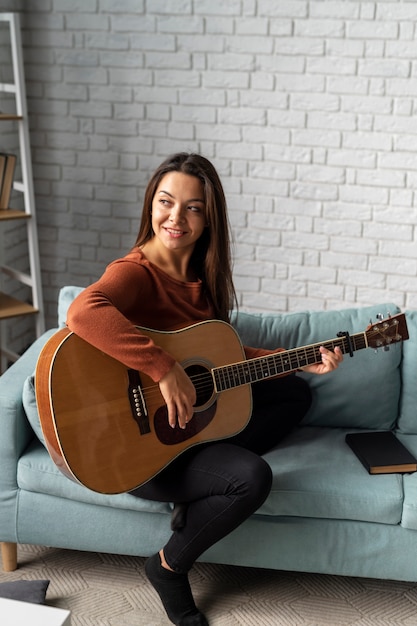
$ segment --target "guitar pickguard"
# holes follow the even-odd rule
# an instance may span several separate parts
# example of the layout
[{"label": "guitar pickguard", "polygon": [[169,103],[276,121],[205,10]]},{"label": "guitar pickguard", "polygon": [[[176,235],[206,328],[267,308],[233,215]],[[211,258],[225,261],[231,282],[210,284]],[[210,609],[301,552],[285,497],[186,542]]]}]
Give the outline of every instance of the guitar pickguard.
[{"label": "guitar pickguard", "polygon": [[178,425],[174,428],[169,425],[166,405],[159,408],[154,415],[154,422],[155,434],[161,443],[165,445],[172,445],[184,442],[188,440],[202,431],[210,424],[216,412],[216,401],[207,409],[203,411],[194,413],[193,417],[187,425],[185,429],[181,429]]}]

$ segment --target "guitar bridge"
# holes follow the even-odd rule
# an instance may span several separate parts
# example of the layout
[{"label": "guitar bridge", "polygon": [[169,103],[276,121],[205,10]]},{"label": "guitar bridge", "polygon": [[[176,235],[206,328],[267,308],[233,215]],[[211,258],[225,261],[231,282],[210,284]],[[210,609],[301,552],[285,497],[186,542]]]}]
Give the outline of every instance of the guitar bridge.
[{"label": "guitar bridge", "polygon": [[141,387],[141,380],[138,371],[130,369],[128,371],[129,382],[128,393],[133,418],[138,425],[141,434],[143,435],[151,432],[146,406]]}]

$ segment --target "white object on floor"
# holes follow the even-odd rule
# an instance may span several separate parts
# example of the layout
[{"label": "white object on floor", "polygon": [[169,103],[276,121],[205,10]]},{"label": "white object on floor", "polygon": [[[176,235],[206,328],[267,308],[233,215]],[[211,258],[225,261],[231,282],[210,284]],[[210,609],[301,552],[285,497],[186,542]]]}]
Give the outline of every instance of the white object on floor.
[{"label": "white object on floor", "polygon": [[31,603],[8,599],[0,598],[0,621],[2,626],[71,626],[70,611],[44,605]]}]

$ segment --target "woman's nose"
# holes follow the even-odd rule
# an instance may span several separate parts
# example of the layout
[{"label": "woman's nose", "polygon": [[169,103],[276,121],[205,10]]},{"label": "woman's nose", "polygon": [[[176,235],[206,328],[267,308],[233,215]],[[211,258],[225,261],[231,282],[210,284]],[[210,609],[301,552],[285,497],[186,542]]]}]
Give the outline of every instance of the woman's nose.
[{"label": "woman's nose", "polygon": [[172,207],[170,214],[170,221],[173,222],[181,222],[184,218],[184,213],[180,205],[176,205]]}]

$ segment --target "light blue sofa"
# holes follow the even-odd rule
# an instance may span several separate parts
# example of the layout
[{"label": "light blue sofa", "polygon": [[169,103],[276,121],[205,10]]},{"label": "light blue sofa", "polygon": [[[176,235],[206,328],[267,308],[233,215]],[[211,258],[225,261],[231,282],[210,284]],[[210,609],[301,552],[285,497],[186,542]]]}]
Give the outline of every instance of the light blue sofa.
[{"label": "light blue sofa", "polygon": [[[406,312],[410,340],[392,346],[389,351],[365,349],[346,356],[338,371],[326,376],[307,376],[313,391],[313,405],[303,424],[265,458],[273,468],[274,482],[270,496],[260,510],[231,534],[203,555],[203,561],[297,571],[417,581],[417,473],[370,476],[344,441],[346,433],[361,429],[376,430],[394,429],[412,453],[417,454],[417,312]],[[73,549],[146,556],[158,551],[170,534],[170,506],[138,499],[128,494],[106,495],[94,493],[67,478],[56,468],[36,433],[40,434],[31,378],[41,347],[56,330],[50,330],[0,377],[0,539],[2,543],[4,568],[15,568],[16,542]],[[362,332],[377,314],[397,314],[398,308],[393,303],[376,306],[325,312],[304,312],[288,314],[240,314],[234,322],[245,344],[272,348],[277,346],[298,347],[334,338],[339,331]],[[64,287],[59,297],[59,326],[64,325],[67,307],[80,288]]]}]

